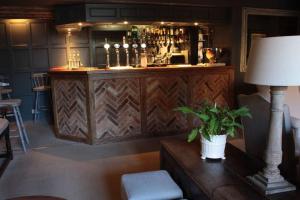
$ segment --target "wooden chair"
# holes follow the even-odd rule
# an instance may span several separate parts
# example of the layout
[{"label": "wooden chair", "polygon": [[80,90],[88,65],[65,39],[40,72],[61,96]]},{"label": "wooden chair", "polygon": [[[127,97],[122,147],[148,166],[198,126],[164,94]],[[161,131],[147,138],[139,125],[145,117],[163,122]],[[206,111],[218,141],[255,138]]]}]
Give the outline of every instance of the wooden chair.
[{"label": "wooden chair", "polygon": [[[11,97],[12,89],[8,86],[0,86],[0,99],[1,99],[6,96],[3,95],[5,95],[7,96],[5,97],[10,99]],[[9,80],[7,76],[0,74],[0,82],[3,83],[9,83]]]},{"label": "wooden chair", "polygon": [[0,108],[9,108],[13,110],[13,115],[15,119],[17,126],[22,147],[24,152],[26,152],[26,144],[29,144],[29,141],[26,129],[24,125],[23,121],[19,107],[21,104],[21,99],[8,99],[4,100],[0,100]]},{"label": "wooden chair", "polygon": [[6,148],[6,152],[0,154],[0,159],[5,159],[1,162],[0,167],[0,178],[7,166],[10,161],[11,160],[13,159],[13,155],[11,147],[9,131],[9,124],[8,120],[1,118],[0,119],[0,139],[4,137],[5,139]]},{"label": "wooden chair", "polygon": [[39,112],[42,110],[47,110],[48,108],[44,106],[40,106],[39,97],[42,92],[48,92],[51,88],[49,84],[49,80],[48,75],[47,73],[33,73],[32,75],[33,91],[35,94],[34,112],[34,123],[38,118]]}]

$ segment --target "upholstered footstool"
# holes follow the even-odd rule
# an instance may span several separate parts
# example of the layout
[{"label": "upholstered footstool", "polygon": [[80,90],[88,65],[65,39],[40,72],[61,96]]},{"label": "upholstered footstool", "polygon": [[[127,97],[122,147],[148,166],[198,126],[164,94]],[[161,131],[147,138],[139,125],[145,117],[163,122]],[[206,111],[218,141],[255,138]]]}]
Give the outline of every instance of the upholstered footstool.
[{"label": "upholstered footstool", "polygon": [[181,190],[177,184],[173,181],[168,172],[164,170],[156,171],[138,173],[128,174],[123,175],[121,179],[122,195],[123,200],[162,200],[181,199],[183,195]]}]

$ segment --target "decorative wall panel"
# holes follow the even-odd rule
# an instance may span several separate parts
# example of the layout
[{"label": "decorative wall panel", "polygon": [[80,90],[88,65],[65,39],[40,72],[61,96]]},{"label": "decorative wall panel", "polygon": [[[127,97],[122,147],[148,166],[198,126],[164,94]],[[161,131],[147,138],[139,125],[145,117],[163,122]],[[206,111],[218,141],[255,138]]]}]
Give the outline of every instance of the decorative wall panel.
[{"label": "decorative wall panel", "polygon": [[65,48],[52,48],[51,53],[51,60],[50,65],[53,66],[63,66],[67,64],[67,49]]},{"label": "decorative wall panel", "polygon": [[148,77],[146,80],[146,119],[146,130],[147,134],[154,135],[160,135],[169,134],[173,132],[179,133],[181,129],[182,130],[186,130],[187,126],[187,122],[185,117],[180,113],[174,111],[175,107],[187,105],[188,89],[188,82],[187,77],[181,76],[175,76],[173,77]]},{"label": "decorative wall panel", "polygon": [[129,79],[118,79],[98,80],[94,81],[95,114],[96,122],[96,139],[100,142],[107,141],[107,140],[124,138],[136,136],[141,134],[141,110],[140,87],[140,80],[135,78],[131,78]]},{"label": "decorative wall panel", "polygon": [[19,23],[9,23],[10,39],[12,47],[13,46],[28,46],[29,44],[30,39],[29,41],[30,36],[29,31],[29,23],[25,22]]},{"label": "decorative wall panel", "polygon": [[70,42],[74,44],[88,44],[89,42],[89,34],[88,29],[83,29],[79,32],[76,32],[72,33],[72,37],[70,38]]},{"label": "decorative wall panel", "polygon": [[[12,79],[14,80],[12,83],[12,87],[15,96],[27,96],[32,94],[31,77],[31,73],[29,72],[17,72],[12,75]],[[32,106],[31,108],[33,108]]]},{"label": "decorative wall panel", "polygon": [[55,108],[56,120],[56,124],[58,131],[59,136],[70,136],[75,138],[84,140],[88,138],[88,132],[87,111],[86,96],[87,94],[85,89],[84,80],[61,80],[53,80],[53,86],[55,87],[53,96],[56,107]]},{"label": "decorative wall panel", "polygon": [[24,71],[30,69],[30,59],[29,50],[27,49],[15,49],[13,50],[14,62],[14,66],[16,71]]},{"label": "decorative wall panel", "polygon": [[199,104],[205,100],[207,100],[211,102],[215,102],[220,105],[231,105],[230,99],[231,101],[232,97],[230,96],[231,92],[231,90],[230,92],[232,82],[230,79],[230,75],[228,74],[207,74],[203,75],[198,75],[192,77],[191,80],[192,91],[191,98],[191,103],[193,107],[195,107],[199,106]]},{"label": "decorative wall panel", "polygon": [[[61,66],[67,64],[66,43],[66,33],[58,33],[51,21],[39,20],[32,19],[32,17],[38,17],[39,19],[43,19],[50,16],[46,15],[52,12],[48,9],[30,8],[1,7],[0,10],[4,16],[0,22],[0,73],[10,78],[10,81],[13,86],[13,97],[22,99],[22,105],[21,107],[24,120],[32,120],[32,106],[29,102],[34,102],[34,94],[32,91],[31,78],[31,74],[35,72],[47,72],[50,66]],[[91,42],[89,38],[89,29],[84,29],[84,31],[79,33],[72,33],[73,37],[71,47],[76,48],[83,49],[81,57],[85,59],[81,59],[85,65],[93,65],[90,61],[90,54],[89,56]],[[47,105],[49,100],[40,98],[40,103],[43,105]],[[51,112],[41,112],[41,118],[45,118],[43,114],[49,115],[46,117],[50,117]],[[11,21],[3,18],[8,16],[13,16]],[[27,101],[27,105],[23,103]]]},{"label": "decorative wall panel", "polygon": [[3,72],[9,72],[7,71],[11,70],[12,66],[11,65],[11,55],[8,49],[0,49],[0,71]]},{"label": "decorative wall panel", "polygon": [[47,24],[45,23],[31,23],[30,25],[31,29],[31,33],[32,45],[35,46],[47,45],[48,41],[48,35]]},{"label": "decorative wall panel", "polygon": [[32,68],[37,69],[41,69],[48,70],[49,66],[49,62],[48,49],[46,48],[37,48],[32,50]]},{"label": "decorative wall panel", "polygon": [[4,23],[0,23],[0,47],[4,47],[7,46],[7,42],[6,31],[5,25]]},{"label": "decorative wall panel", "polygon": [[59,32],[55,31],[55,27],[53,26],[52,25],[51,36],[51,44],[54,45],[65,45],[66,43],[66,35],[62,33],[57,33]]}]

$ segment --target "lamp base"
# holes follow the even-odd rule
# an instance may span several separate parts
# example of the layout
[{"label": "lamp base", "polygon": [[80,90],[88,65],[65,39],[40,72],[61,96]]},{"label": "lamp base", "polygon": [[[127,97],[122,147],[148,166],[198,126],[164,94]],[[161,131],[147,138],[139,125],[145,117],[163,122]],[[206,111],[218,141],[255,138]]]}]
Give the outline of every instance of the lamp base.
[{"label": "lamp base", "polygon": [[249,176],[247,177],[250,181],[262,194],[267,195],[285,192],[292,191],[296,190],[296,187],[287,181],[281,176],[276,178],[268,178],[263,175],[263,173],[259,172],[257,172],[259,173],[252,176]]}]

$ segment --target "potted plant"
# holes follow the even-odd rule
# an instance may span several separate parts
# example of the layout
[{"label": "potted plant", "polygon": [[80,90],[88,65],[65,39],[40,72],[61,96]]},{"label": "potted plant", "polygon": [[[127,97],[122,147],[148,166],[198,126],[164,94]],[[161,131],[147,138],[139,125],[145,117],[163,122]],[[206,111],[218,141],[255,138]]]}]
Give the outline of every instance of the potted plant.
[{"label": "potted plant", "polygon": [[231,109],[228,107],[222,107],[215,104],[211,104],[206,102],[201,105],[199,109],[193,109],[189,107],[179,107],[174,110],[179,111],[185,114],[191,114],[196,117],[200,120],[200,125],[192,129],[188,136],[188,142],[192,142],[197,136],[199,133],[201,136],[201,159],[210,158],[215,159],[220,158],[225,159],[224,153],[225,149],[227,135],[233,137],[234,137],[237,128],[243,128],[241,124],[237,120],[238,117],[251,117],[251,115],[248,108],[243,107],[236,109]]}]

